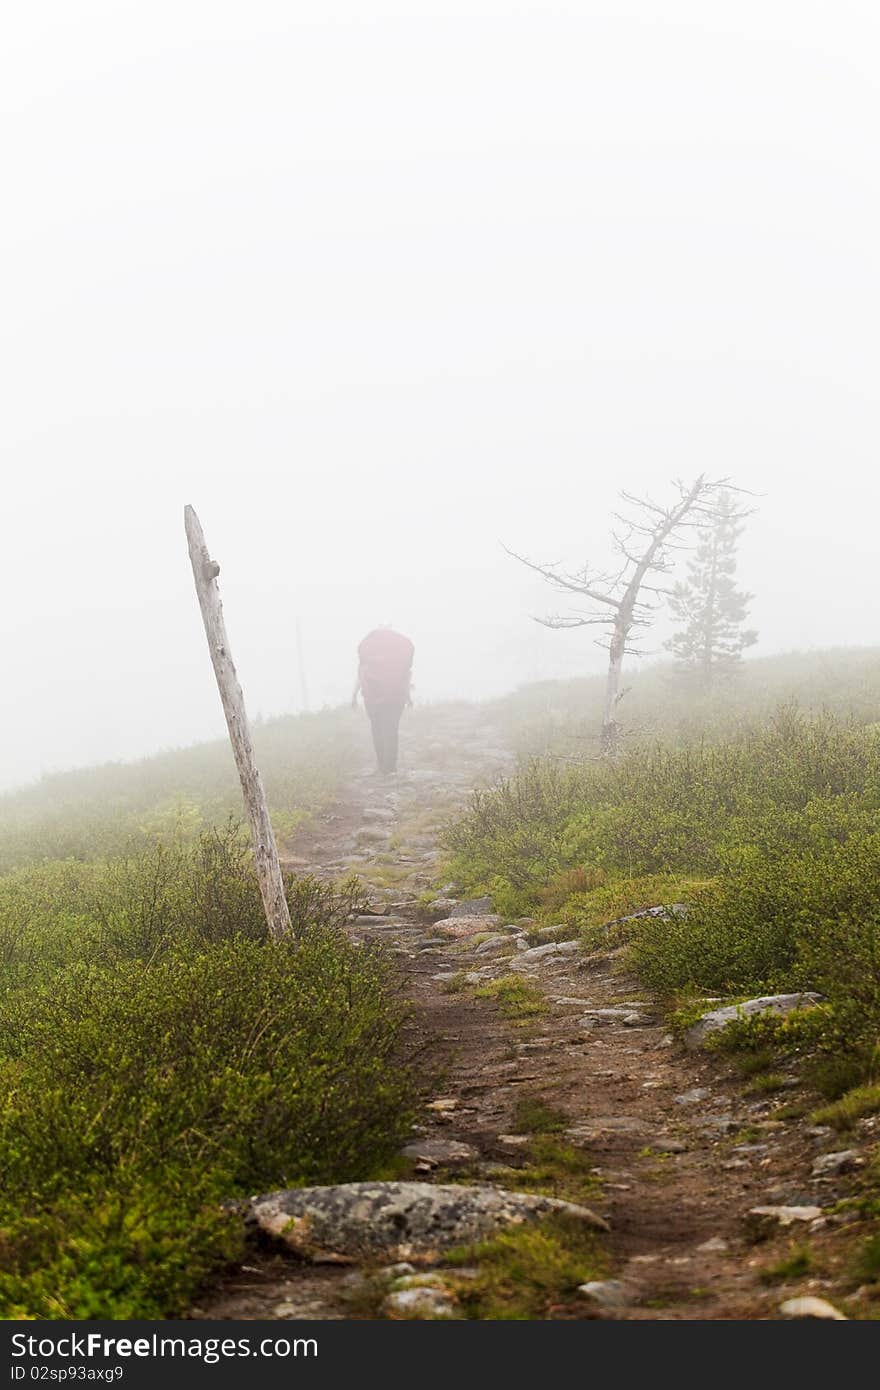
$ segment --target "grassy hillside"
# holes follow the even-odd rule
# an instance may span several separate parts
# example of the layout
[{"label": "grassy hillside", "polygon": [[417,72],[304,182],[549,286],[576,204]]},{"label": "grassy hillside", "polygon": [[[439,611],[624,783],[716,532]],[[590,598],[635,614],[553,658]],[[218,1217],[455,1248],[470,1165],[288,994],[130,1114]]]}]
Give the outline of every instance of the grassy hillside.
[{"label": "grassy hillside", "polygon": [[[134,763],[116,763],[50,775],[28,787],[0,796],[0,872],[35,860],[67,858],[89,859],[117,851],[124,845],[147,844],[158,834],[196,832],[241,814],[241,791],[229,742],[225,739],[161,753]],[[283,717],[255,724],[254,741],[276,832],[281,837],[331,795],[358,749],[364,731],[348,710],[331,710],[313,714]]]},{"label": "grassy hillside", "polygon": [[[701,738],[728,737],[739,728],[768,719],[781,706],[795,704],[807,713],[829,712],[862,724],[880,720],[880,647],[791,653],[744,661],[737,677],[710,698],[701,697],[669,661],[641,665],[632,661],[624,679],[625,693],[618,710],[618,718],[628,742],[691,743]],[[494,705],[512,743],[524,754],[533,755],[551,751],[580,759],[596,754],[604,688],[602,676],[580,679],[527,685]]]}]

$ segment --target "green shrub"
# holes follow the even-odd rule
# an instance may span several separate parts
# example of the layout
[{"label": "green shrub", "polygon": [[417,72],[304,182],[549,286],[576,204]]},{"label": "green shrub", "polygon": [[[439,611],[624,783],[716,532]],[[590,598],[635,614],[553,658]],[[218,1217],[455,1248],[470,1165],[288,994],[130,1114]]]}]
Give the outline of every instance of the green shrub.
[{"label": "green shrub", "polygon": [[[86,1223],[85,1242],[117,1212],[116,1258],[130,1251],[130,1277],[117,1270],[115,1292],[100,1284],[93,1297],[107,1297],[103,1316],[159,1315],[165,1270],[155,1270],[159,1285],[152,1293],[151,1271],[141,1269],[136,1239],[123,1239],[135,1211],[147,1218],[147,1239],[169,1239],[175,1229],[191,1251],[185,1223],[194,1221],[193,1240],[206,1219],[223,1245],[227,1237],[206,1210],[228,1197],[261,1188],[362,1178],[396,1150],[411,1118],[410,1083],[394,1057],[403,1017],[383,958],[370,948],[355,949],[338,933],[318,928],[294,944],[272,946],[241,938],[194,953],[171,949],[159,960],[70,967],[39,987],[10,994],[0,1015],[5,1097],[0,1114],[0,1167],[5,1175],[0,1207],[8,1255],[0,1290],[24,1302],[36,1277],[34,1315],[49,1315],[42,1296],[47,1248],[56,1251],[61,1266],[53,1270],[54,1296],[70,1306],[69,1316],[90,1316],[66,1288],[71,1243],[61,1231],[82,1192],[102,1190],[108,1199]],[[100,1263],[100,1240],[89,1258]]]},{"label": "green shrub", "polygon": [[[799,989],[820,990],[829,1000],[810,1045],[829,1054],[848,1054],[868,1076],[880,1028],[880,741],[875,730],[822,715],[812,719],[785,707],[763,724],[729,728],[726,740],[656,746],[636,745],[614,760],[559,764],[534,760],[492,790],[476,792],[461,819],[446,830],[446,843],[455,855],[455,872],[467,888],[490,885],[500,906],[581,927],[589,944],[630,942],[629,959],[650,987],[669,998],[703,994],[734,996]],[[688,913],[641,917],[607,933],[605,925],[644,906],[687,903]]]},{"label": "green shrub", "polygon": [[[146,848],[129,847],[107,861],[84,863],[73,860],[24,867],[0,879],[0,956],[7,985],[32,979],[35,972],[49,973],[71,962],[154,957],[170,946],[188,942],[194,949],[244,936],[256,941],[266,938],[266,923],[248,841],[242,827],[230,819],[222,826],[204,830],[194,839],[157,839]],[[354,877],[339,885],[326,883],[311,875],[285,877],[286,893],[294,932],[318,925],[337,928],[363,907],[363,891]]]},{"label": "green shrub", "polygon": [[187,842],[159,843],[108,863],[47,865],[19,871],[0,884],[0,938],[7,969],[0,1000],[0,1252],[0,1304],[10,1316],[147,1317],[179,1312],[207,1269],[229,1256],[241,1234],[222,1203],[264,1188],[365,1178],[395,1155],[412,1120],[413,1084],[399,1051],[405,1014],[387,956],[372,946],[355,947],[339,928],[359,900],[355,884],[336,889],[311,878],[286,881],[296,937],[280,944],[269,943],[249,853],[236,826]]}]

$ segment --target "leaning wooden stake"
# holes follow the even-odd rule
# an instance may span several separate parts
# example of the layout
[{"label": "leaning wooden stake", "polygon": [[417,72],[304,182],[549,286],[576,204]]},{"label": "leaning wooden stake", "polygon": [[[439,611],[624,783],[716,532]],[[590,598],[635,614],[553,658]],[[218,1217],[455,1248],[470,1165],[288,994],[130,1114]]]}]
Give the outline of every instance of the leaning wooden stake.
[{"label": "leaning wooden stake", "polygon": [[293,933],[275,840],[261,777],[256,765],[242,691],[230,652],[217,580],[219,565],[210,558],[199,519],[192,506],[185,506],[184,515],[189,551],[198,599],[250,823],[252,842],[259,884],[270,934],[276,940]]}]

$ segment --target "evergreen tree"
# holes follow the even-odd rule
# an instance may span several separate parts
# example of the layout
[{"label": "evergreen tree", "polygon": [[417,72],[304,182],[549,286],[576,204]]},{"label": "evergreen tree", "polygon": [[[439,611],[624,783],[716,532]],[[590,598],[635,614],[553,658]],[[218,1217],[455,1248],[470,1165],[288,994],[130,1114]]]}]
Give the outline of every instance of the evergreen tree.
[{"label": "evergreen tree", "polygon": [[681,670],[695,677],[704,690],[710,690],[718,681],[734,674],[744,649],[756,642],[758,633],[744,627],[752,595],[736,589],[736,552],[738,540],[743,530],[742,519],[745,514],[737,510],[729,491],[720,492],[712,523],[703,529],[700,541],[688,565],[688,579],[674,588],[670,606],[681,627],[667,645],[678,661]]}]

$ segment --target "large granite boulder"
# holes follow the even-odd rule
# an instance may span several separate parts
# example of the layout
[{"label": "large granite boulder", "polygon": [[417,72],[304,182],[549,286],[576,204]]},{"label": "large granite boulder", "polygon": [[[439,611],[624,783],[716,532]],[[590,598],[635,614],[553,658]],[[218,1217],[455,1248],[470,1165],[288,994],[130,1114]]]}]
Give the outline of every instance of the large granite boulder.
[{"label": "large granite boulder", "polygon": [[447,1185],[404,1181],[375,1181],[279,1191],[252,1199],[251,1214],[262,1231],[281,1240],[298,1255],[316,1262],[352,1263],[364,1259],[403,1260],[484,1239],[506,1226],[521,1224],[557,1213],[568,1215],[595,1229],[608,1230],[607,1223],[588,1208],[546,1196],[508,1191],[490,1186]]}]

